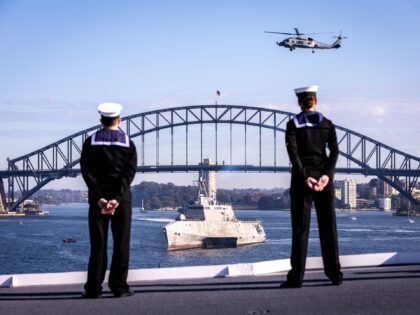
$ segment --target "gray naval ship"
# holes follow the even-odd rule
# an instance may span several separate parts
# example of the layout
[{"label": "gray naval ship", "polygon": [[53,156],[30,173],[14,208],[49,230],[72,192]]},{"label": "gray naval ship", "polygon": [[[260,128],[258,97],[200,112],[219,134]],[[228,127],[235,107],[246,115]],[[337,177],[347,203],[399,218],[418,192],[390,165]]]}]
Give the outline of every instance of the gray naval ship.
[{"label": "gray naval ship", "polygon": [[[198,248],[213,248],[236,247],[242,245],[252,244],[265,242],[266,238],[265,231],[259,220],[249,219],[241,220],[236,218],[231,205],[219,204],[216,198],[216,172],[200,172],[198,183],[199,187],[198,197],[194,204],[184,208],[179,209],[179,213],[176,221],[167,224],[164,229],[168,245],[168,251]],[[208,159],[205,159],[203,164],[208,165],[212,162]]]}]

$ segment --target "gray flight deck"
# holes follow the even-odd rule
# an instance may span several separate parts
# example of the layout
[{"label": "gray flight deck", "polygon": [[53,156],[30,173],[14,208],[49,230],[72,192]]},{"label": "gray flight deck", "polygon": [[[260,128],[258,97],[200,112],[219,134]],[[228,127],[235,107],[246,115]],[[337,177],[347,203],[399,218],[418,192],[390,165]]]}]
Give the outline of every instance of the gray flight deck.
[{"label": "gray flight deck", "polygon": [[249,276],[180,280],[165,280],[130,282],[135,295],[127,298],[114,298],[106,287],[102,298],[94,300],[81,300],[82,285],[31,286],[11,288],[0,288],[0,314],[163,314],[306,314],[420,314],[420,264],[379,267],[349,268],[344,269],[344,283],[340,286],[332,286],[321,270],[311,270],[306,273],[303,287],[299,289],[280,289],[279,284],[285,280],[285,273],[261,276]]}]

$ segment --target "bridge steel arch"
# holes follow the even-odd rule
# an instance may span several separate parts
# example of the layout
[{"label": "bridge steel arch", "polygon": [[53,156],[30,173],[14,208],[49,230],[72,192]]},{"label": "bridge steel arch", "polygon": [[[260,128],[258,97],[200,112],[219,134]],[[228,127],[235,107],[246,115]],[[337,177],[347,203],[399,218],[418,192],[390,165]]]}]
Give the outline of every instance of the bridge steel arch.
[{"label": "bridge steel arch", "polygon": [[[131,138],[140,137],[138,172],[180,172],[193,171],[204,168],[196,164],[190,164],[188,160],[189,144],[189,125],[200,125],[200,162],[203,157],[203,125],[213,123],[215,135],[214,143],[215,151],[215,159],[218,163],[218,126],[227,123],[230,127],[230,163],[205,167],[217,171],[274,172],[290,172],[290,165],[277,165],[278,132],[284,133],[288,122],[296,114],[274,109],[236,105],[193,105],[155,110],[124,117],[120,127]],[[420,175],[420,158],[405,153],[373,139],[351,130],[336,125],[340,151],[340,155],[344,157],[346,166],[337,168],[337,173],[360,174],[368,176],[377,176],[397,190],[415,205],[420,205],[420,203],[412,194]],[[79,132],[32,152],[14,159],[8,159],[8,171],[0,171],[0,178],[8,178],[8,198],[15,201],[8,207],[14,211],[21,203],[35,192],[53,180],[69,176],[77,176],[81,171],[76,167],[79,163],[82,145],[86,138],[101,126],[97,125]],[[244,164],[236,165],[232,164],[232,125],[244,125]],[[247,126],[257,128],[259,136],[259,162],[255,165],[247,163]],[[185,126],[185,145],[186,149],[185,164],[179,165],[174,164],[174,129]],[[268,166],[262,164],[262,129],[273,130],[273,164]],[[159,164],[159,137],[161,130],[169,129],[171,134],[170,157],[170,165]],[[155,140],[156,159],[153,165],[145,165],[145,134],[155,133]],[[16,187],[20,190],[20,197],[15,200]]]}]

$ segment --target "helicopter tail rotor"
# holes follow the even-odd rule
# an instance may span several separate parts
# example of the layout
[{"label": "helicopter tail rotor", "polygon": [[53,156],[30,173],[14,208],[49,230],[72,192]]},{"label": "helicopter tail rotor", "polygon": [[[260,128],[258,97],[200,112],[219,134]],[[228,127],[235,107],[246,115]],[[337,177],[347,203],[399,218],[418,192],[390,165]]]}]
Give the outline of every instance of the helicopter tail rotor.
[{"label": "helicopter tail rotor", "polygon": [[341,30],[339,36],[334,36],[334,38],[336,38],[340,40],[343,39],[347,39],[347,36],[342,36],[342,32]]},{"label": "helicopter tail rotor", "polygon": [[341,30],[339,36],[335,36],[333,37],[338,39],[331,45],[331,48],[339,48],[341,47],[341,43],[342,39],[346,39],[347,38],[346,36],[342,36],[342,32]]}]

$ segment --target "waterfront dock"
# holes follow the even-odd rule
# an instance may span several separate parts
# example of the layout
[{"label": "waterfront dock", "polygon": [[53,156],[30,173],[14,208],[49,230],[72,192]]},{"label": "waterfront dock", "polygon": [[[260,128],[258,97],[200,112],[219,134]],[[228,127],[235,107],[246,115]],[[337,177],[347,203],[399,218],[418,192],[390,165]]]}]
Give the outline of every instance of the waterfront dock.
[{"label": "waterfront dock", "polygon": [[[237,276],[203,277],[180,278],[130,281],[130,285],[135,292],[134,297],[122,298],[114,298],[106,286],[101,299],[89,300],[81,299],[82,287],[80,283],[54,285],[19,286],[12,288],[0,288],[0,314],[7,314],[184,314],[338,314],[417,314],[420,307],[419,291],[420,285],[420,263],[407,264],[400,257],[395,260],[390,259],[378,266],[348,266],[343,268],[344,282],[342,286],[333,286],[320,269],[316,259],[310,260],[303,287],[299,289],[280,289],[278,285],[286,279],[286,271],[257,275],[242,275],[239,271],[247,268],[236,268]],[[363,254],[359,262],[372,259]],[[181,275],[188,270],[187,266],[180,271]],[[344,264],[348,263],[349,259],[344,259]],[[380,256],[373,256],[373,261]],[[350,260],[356,259],[354,255]],[[217,268],[212,268],[215,273]]]}]

